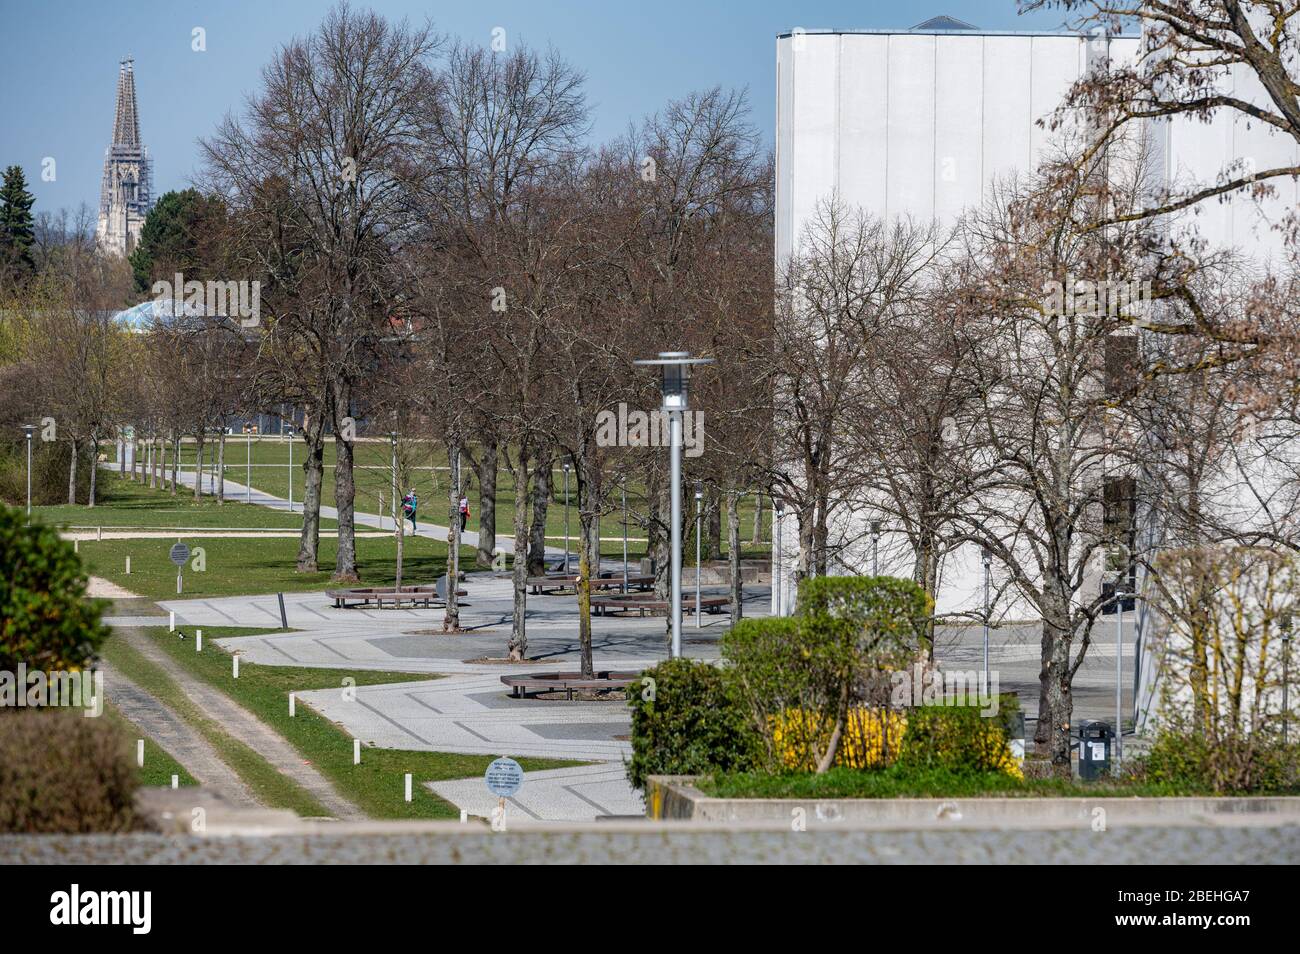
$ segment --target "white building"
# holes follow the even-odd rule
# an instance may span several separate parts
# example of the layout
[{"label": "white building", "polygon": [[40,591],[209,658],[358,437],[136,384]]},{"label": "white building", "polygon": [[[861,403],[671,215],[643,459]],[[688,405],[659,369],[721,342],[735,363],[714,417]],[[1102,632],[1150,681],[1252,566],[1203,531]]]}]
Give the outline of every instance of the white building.
[{"label": "white building", "polygon": [[[942,17],[904,32],[795,30],[777,37],[776,201],[775,248],[778,264],[790,258],[817,203],[833,195],[884,219],[905,215],[950,226],[964,210],[979,204],[992,184],[1014,171],[1030,171],[1051,147],[1052,132],[1038,123],[1055,110],[1071,85],[1101,61],[1130,62],[1141,53],[1139,36],[1093,37],[1067,33],[988,33]],[[1238,163],[1260,169],[1297,163],[1297,145],[1288,137],[1226,111],[1208,124],[1183,118],[1152,124],[1145,130],[1160,178],[1167,184],[1208,183]],[[1209,202],[1170,227],[1196,229],[1213,244],[1237,246],[1262,260],[1277,257],[1282,239],[1271,227],[1300,199],[1294,180],[1278,180],[1276,197],[1261,203],[1241,194],[1221,203]],[[940,612],[976,609],[982,593],[978,555],[972,552],[947,562],[939,598]],[[777,612],[793,607],[792,579],[799,541],[792,516],[785,516],[772,608]],[[886,536],[881,542],[881,571],[910,576],[911,554]],[[1247,99],[1264,96],[1253,75],[1240,71],[1231,79],[1232,93]]]}]

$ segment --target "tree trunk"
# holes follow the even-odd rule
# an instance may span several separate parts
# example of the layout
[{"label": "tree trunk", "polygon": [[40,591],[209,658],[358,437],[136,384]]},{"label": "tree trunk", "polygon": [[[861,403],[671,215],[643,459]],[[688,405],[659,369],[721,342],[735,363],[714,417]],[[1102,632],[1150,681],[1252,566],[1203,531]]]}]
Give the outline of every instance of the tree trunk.
[{"label": "tree trunk", "polygon": [[513,522],[513,558],[512,575],[513,595],[511,635],[508,646],[508,656],[511,661],[519,661],[526,658],[527,648],[526,618],[527,612],[527,578],[531,571],[529,553],[530,535],[528,485],[529,476],[527,453],[521,449],[513,473],[515,488]]},{"label": "tree trunk", "polygon": [[344,386],[334,389],[334,432],[336,451],[335,482],[335,503],[337,514],[337,542],[336,565],[331,579],[336,582],[355,582],[359,580],[355,540],[355,521],[354,517],[355,497],[354,446],[344,433],[343,419],[350,415],[350,390]]},{"label": "tree trunk", "polygon": [[546,568],[545,557],[545,534],[548,506],[552,491],[553,451],[548,447],[538,458],[534,471],[532,493],[532,506],[533,512],[529,538],[529,548],[527,562],[527,571],[530,576],[543,576]]},{"label": "tree trunk", "polygon": [[214,478],[214,486],[216,490],[218,504],[224,504],[224,481],[226,437],[224,426],[219,431],[216,458],[216,466]]},{"label": "tree trunk", "polygon": [[721,490],[711,485],[706,491],[704,501],[706,508],[703,520],[704,535],[702,551],[705,562],[721,559],[722,510],[723,506]]},{"label": "tree trunk", "polygon": [[575,472],[578,485],[580,534],[577,591],[579,615],[579,635],[582,678],[594,678],[592,648],[591,579],[599,570],[599,516],[602,505],[599,466],[590,447],[583,447],[579,455]]},{"label": "tree trunk", "polygon": [[457,594],[459,579],[459,548],[461,539],[459,501],[460,494],[459,447],[454,441],[448,440],[447,451],[449,466],[449,490],[448,555],[446,568],[447,580],[443,632],[460,632],[458,600]]},{"label": "tree trunk", "polygon": [[89,475],[88,508],[96,507],[97,483],[98,432],[92,429],[90,436],[91,455],[91,465]]},{"label": "tree trunk", "polygon": [[309,415],[303,430],[304,444],[304,459],[302,465],[304,474],[303,517],[296,566],[298,572],[317,572],[319,568],[319,542],[321,495],[323,483],[323,458],[325,414],[320,412]]},{"label": "tree trunk", "polygon": [[76,489],[77,467],[79,444],[77,438],[71,438],[71,450],[69,472],[68,495],[68,505],[75,505],[76,501]]},{"label": "tree trunk", "polygon": [[733,625],[742,618],[742,590],[743,582],[741,572],[739,503],[741,495],[739,491],[731,491],[726,494],[726,503],[728,522],[728,559],[731,577],[729,590],[730,598],[730,614]]},{"label": "tree trunk", "polygon": [[481,568],[491,568],[496,547],[496,504],[498,465],[498,450],[494,442],[483,447],[477,470],[480,490],[479,501],[479,537],[475,563]]},{"label": "tree trunk", "polygon": [[181,434],[175,433],[173,439],[173,447],[171,471],[171,486],[170,490],[172,497],[177,495],[179,467],[180,466]]},{"label": "tree trunk", "polygon": [[194,471],[195,480],[194,489],[194,498],[197,502],[201,497],[202,493],[203,473],[204,446],[204,440],[201,431],[196,438],[196,453]]}]

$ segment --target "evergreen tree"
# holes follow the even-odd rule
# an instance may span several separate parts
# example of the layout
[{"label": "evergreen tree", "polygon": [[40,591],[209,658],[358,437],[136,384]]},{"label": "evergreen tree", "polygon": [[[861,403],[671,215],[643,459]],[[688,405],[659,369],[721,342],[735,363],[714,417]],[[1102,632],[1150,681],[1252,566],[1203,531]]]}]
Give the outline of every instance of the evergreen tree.
[{"label": "evergreen tree", "polygon": [[169,278],[177,270],[184,272],[187,278],[199,276],[191,274],[199,267],[202,258],[201,249],[206,223],[213,212],[210,201],[194,189],[170,191],[160,197],[143,224],[139,242],[128,258],[132,268],[137,290],[146,293],[157,277]]},{"label": "evergreen tree", "polygon": [[35,237],[32,211],[34,196],[28,191],[24,173],[19,165],[11,165],[3,173],[3,184],[0,188],[0,268],[7,279],[17,279],[35,272],[35,263],[32,252]]}]

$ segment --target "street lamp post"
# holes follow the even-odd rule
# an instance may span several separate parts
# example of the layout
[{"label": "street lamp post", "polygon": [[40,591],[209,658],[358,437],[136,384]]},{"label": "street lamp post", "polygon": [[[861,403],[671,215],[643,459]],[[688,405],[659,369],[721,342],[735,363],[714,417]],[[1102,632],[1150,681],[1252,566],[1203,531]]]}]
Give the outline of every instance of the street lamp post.
[{"label": "street lamp post", "polygon": [[881,521],[871,521],[871,528],[872,552],[872,576],[879,576],[878,565],[878,546],[881,529]]},{"label": "street lamp post", "polygon": [[247,425],[248,429],[246,431],[246,503],[251,503],[251,426]]},{"label": "street lamp post", "polygon": [[681,469],[683,413],[689,408],[688,395],[690,367],[696,364],[712,363],[712,358],[692,358],[688,352],[660,352],[658,358],[637,360],[636,364],[662,367],[662,411],[668,414],[669,425],[671,506],[670,511],[671,585],[670,615],[671,627],[671,656],[675,658],[681,656]]},{"label": "street lamp post", "polygon": [[569,461],[563,462],[565,507],[564,574],[569,575],[570,569],[569,546],[569,535],[570,531],[569,512],[570,503],[569,498],[569,476],[571,465]]},{"label": "street lamp post", "polygon": [[982,550],[983,580],[983,601],[984,605],[983,620],[983,680],[984,692],[987,697],[989,681],[989,648],[990,598],[991,550],[985,546]]},{"label": "street lamp post", "polygon": [[1117,580],[1114,593],[1116,613],[1116,690],[1115,699],[1116,709],[1115,744],[1116,748],[1115,757],[1116,768],[1120,765],[1122,758],[1122,637],[1124,610],[1123,600],[1126,595],[1123,586],[1123,575]]},{"label": "street lamp post", "polygon": [[1283,741],[1285,747],[1289,741],[1289,671],[1290,647],[1292,628],[1292,616],[1289,611],[1282,615],[1280,622],[1282,632],[1283,652],[1283,692],[1282,696],[1283,716]]},{"label": "street lamp post", "polygon": [[290,513],[294,512],[293,491],[293,439],[294,435],[293,428],[292,426],[288,428],[288,501]]},{"label": "street lamp post", "polygon": [[32,503],[31,482],[32,460],[32,444],[35,425],[22,425],[26,440],[26,456],[27,460],[26,477],[26,514],[30,524]]},{"label": "street lamp post", "polygon": [[[391,497],[396,531],[401,521],[402,516],[398,502],[398,472],[397,449],[397,432],[390,432],[392,478]],[[382,510],[379,516],[379,525],[382,530]]]},{"label": "street lamp post", "polygon": [[773,580],[776,597],[775,615],[782,616],[784,607],[783,599],[781,537],[781,525],[784,509],[784,501],[774,497],[772,502],[774,514],[773,525],[773,549],[774,553],[773,568]]},{"label": "street lamp post", "polygon": [[621,487],[623,519],[623,570],[622,593],[627,594],[629,585],[628,568],[628,522],[627,499],[626,476]]},{"label": "street lamp post", "polygon": [[702,628],[701,605],[701,571],[702,549],[702,504],[703,496],[702,483],[697,481],[695,487],[695,497],[697,513],[695,531],[697,547],[696,561],[695,612],[697,629]]}]

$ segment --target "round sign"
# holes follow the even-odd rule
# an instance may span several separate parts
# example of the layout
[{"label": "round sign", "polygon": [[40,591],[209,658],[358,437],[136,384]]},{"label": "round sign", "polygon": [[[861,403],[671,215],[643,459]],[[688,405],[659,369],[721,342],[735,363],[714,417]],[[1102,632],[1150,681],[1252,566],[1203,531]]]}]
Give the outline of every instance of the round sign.
[{"label": "round sign", "polygon": [[169,556],[172,563],[179,568],[184,565],[189,558],[190,554],[190,548],[184,542],[178,542],[170,548]]},{"label": "round sign", "polygon": [[503,757],[495,760],[489,765],[485,773],[485,783],[490,792],[499,797],[510,797],[517,793],[523,784],[523,770],[517,761],[507,757]]}]

